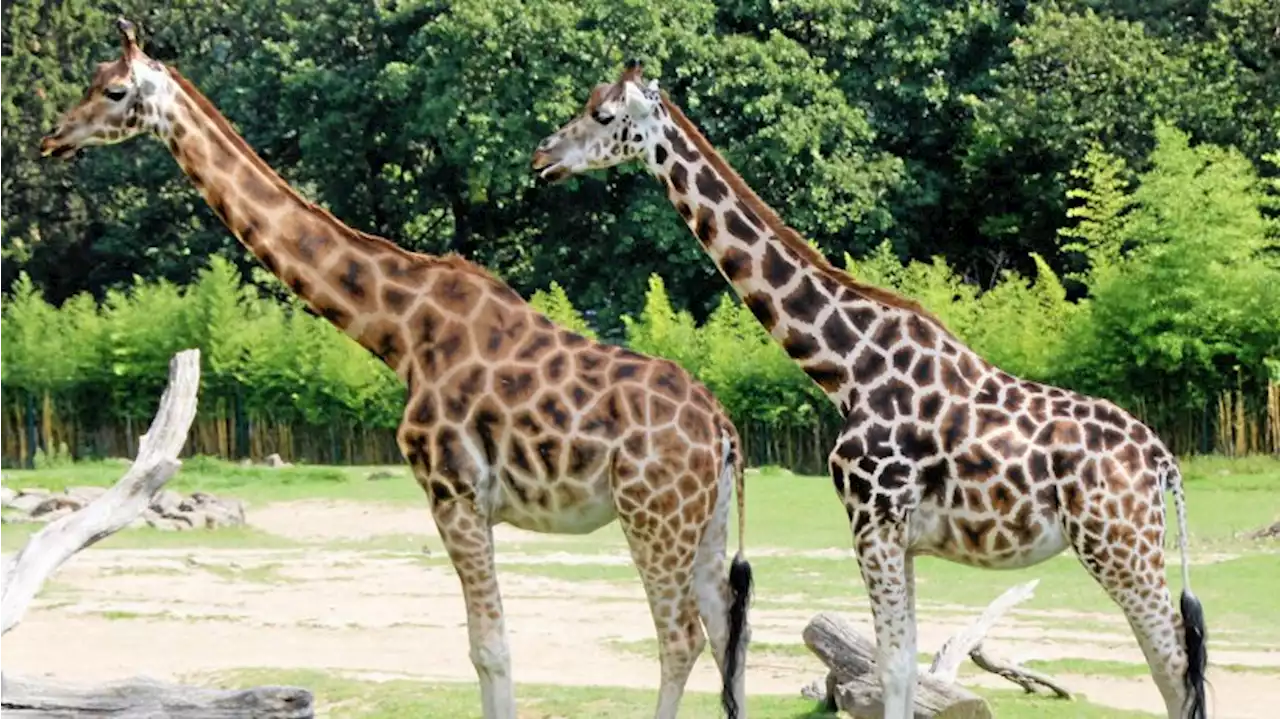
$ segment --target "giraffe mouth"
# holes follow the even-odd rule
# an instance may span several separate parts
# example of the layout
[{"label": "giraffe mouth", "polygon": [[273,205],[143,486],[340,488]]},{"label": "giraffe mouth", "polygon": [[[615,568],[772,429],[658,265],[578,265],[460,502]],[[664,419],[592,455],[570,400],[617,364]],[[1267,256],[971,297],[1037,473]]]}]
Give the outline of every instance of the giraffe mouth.
[{"label": "giraffe mouth", "polygon": [[532,159],[532,170],[537,172],[539,178],[551,184],[556,184],[566,179],[572,174],[568,168],[564,167],[562,163],[553,160],[549,153],[542,151],[536,151]]},{"label": "giraffe mouth", "polygon": [[46,136],[42,139],[40,151],[42,157],[52,157],[62,160],[69,160],[74,158],[79,150],[76,146],[69,144],[60,144],[51,137]]},{"label": "giraffe mouth", "polygon": [[550,184],[558,184],[570,177],[572,173],[565,167],[558,165],[554,165],[543,170],[539,173],[539,177]]}]

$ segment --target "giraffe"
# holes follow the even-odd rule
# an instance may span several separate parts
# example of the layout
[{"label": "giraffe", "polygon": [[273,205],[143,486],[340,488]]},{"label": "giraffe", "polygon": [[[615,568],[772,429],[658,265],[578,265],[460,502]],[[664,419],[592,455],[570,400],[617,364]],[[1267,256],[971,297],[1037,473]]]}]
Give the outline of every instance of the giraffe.
[{"label": "giraffe", "polygon": [[[494,560],[493,525],[504,523],[543,533],[586,534],[618,519],[647,594],[659,646],[661,680],[655,717],[675,718],[690,671],[709,639],[723,682],[721,705],[729,717],[745,716],[744,666],[749,633],[746,614],[753,579],[744,554],[743,460],[737,431],[713,395],[674,363],[594,341],[555,325],[494,276],[458,256],[435,257],[406,251],[385,239],[354,230],[298,194],[258,156],[205,96],[176,70],[143,54],[132,23],[118,19],[123,55],[99,66],[83,98],[40,143],[43,156],[69,157],[85,146],[112,144],[148,132],[167,145],[182,169],[239,241],[311,308],[392,368],[408,389],[397,443],[428,499],[433,517],[461,585],[484,717],[514,719],[516,710],[508,644]],[[731,496],[737,493],[738,549],[726,575],[724,564]]]},{"label": "giraffe", "polygon": [[[1184,491],[1176,460],[1150,428],[1108,401],[1013,376],[981,358],[917,302],[858,280],[834,267],[760,199],[653,80],[645,83],[642,64],[632,59],[615,82],[595,85],[581,114],[541,141],[532,157],[532,170],[553,183],[585,171],[637,161],[659,180],[671,202],[729,284],[769,333],[838,407],[845,423],[829,458],[830,473],[849,520],[855,552],[871,606],[886,718],[911,717],[917,675],[914,558],[925,555],[983,568],[1028,568],[1071,547],[1083,565],[1125,614],[1171,716],[1205,717],[1204,675],[1207,661],[1203,609],[1189,588]],[[1183,593],[1176,613],[1164,575],[1165,490],[1174,495],[1180,539]]]}]

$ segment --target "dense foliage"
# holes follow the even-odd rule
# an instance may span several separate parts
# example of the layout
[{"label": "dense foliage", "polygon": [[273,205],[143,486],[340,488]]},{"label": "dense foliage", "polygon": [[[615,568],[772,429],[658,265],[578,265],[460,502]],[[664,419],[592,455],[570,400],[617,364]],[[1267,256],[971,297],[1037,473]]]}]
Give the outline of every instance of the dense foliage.
[{"label": "dense foliage", "polygon": [[[1185,135],[1162,124],[1149,165],[1132,189],[1119,181],[1124,161],[1095,149],[1086,156],[1068,248],[1088,258],[1080,279],[1091,291],[1088,301],[1068,301],[1062,282],[1039,256],[1034,279],[1006,269],[992,288],[980,293],[940,257],[902,265],[886,242],[860,261],[847,258],[849,272],[918,298],[977,351],[1009,372],[1108,396],[1163,427],[1183,416],[1201,417],[1215,393],[1245,386],[1259,397],[1280,356],[1280,267],[1262,208],[1270,199],[1242,156],[1213,146],[1190,146]],[[100,310],[89,294],[76,295],[57,309],[45,301],[27,276],[20,277],[4,313],[3,382],[8,407],[50,400],[88,425],[146,418],[160,390],[169,356],[183,347],[200,346],[204,353],[202,407],[215,414],[233,406],[247,418],[299,426],[396,427],[404,391],[387,368],[324,321],[301,311],[299,303],[265,299],[240,281],[231,263],[216,257],[187,288],[137,279],[128,291],[110,291]],[[821,437],[834,426],[834,411],[821,393],[765,332],[746,307],[726,293],[704,323],[676,306],[661,275],[651,274],[641,312],[623,317],[626,344],[637,350],[674,359],[707,383],[751,438],[762,432]],[[594,330],[558,283],[535,293],[530,303],[555,321],[594,336]],[[805,462],[820,461],[823,441],[806,444]]]},{"label": "dense foliage", "polygon": [[3,381],[6,412],[73,412],[84,425],[146,417],[172,350],[197,344],[206,350],[204,410],[303,425],[394,426],[401,391],[388,372],[331,328],[303,313],[221,226],[158,143],[145,139],[88,152],[73,164],[39,159],[38,138],[82,91],[93,63],[115,57],[114,15],[136,20],[149,55],[174,64],[206,93],[274,168],[346,222],[422,252],[456,251],[490,268],[559,322],[680,361],[705,380],[743,423],[786,431],[819,431],[831,417],[825,401],[743,311],[651,179],[630,167],[547,187],[536,183],[527,163],[537,140],[576,112],[594,83],[613,78],[623,59],[636,54],[751,185],[791,223],[860,277],[917,296],[985,356],[1013,372],[1111,397],[1161,423],[1196,416],[1225,388],[1258,394],[1280,357],[1280,276],[1276,265],[1280,145],[1280,21],[1273,1],[989,0],[730,0],[454,0],[450,2],[302,0],[17,2],[4,8],[3,65]]}]

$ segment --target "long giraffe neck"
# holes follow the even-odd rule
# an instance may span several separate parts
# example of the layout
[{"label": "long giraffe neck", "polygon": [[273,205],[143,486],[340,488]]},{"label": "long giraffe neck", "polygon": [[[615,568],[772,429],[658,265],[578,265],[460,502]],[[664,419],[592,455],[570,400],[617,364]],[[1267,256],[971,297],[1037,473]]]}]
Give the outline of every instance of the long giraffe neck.
[{"label": "long giraffe neck", "polygon": [[673,102],[663,96],[660,137],[648,147],[646,166],[665,185],[668,197],[719,270],[758,320],[843,412],[852,406],[854,393],[879,377],[902,345],[909,344],[915,349],[945,348],[949,354],[972,354],[943,329],[942,323],[910,299],[859,281],[831,265],[821,254],[810,246],[752,191]]},{"label": "long giraffe neck", "polygon": [[422,274],[422,263],[388,241],[351,229],[325,210],[304,199],[260,158],[219,112],[188,80],[169,68],[176,90],[169,131],[160,133],[180,166],[221,220],[247,249],[315,312],[346,333],[404,377],[407,370],[403,345],[414,338],[400,338],[400,329],[390,330],[388,325],[403,325],[410,296],[384,281],[387,275]]}]

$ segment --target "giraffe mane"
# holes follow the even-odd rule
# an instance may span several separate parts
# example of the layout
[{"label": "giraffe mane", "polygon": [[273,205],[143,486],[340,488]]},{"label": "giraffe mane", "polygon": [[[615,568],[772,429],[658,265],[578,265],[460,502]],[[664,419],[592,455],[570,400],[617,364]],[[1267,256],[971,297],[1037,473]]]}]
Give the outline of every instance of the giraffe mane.
[{"label": "giraffe mane", "polygon": [[344,223],[325,208],[306,199],[256,152],[218,109],[195,85],[172,66],[164,65],[166,71],[183,92],[206,116],[214,128],[256,168],[263,176],[321,218],[354,238],[376,247],[396,253],[416,262],[467,273],[491,282],[507,286],[503,282],[485,268],[453,252],[438,256],[410,251],[383,237],[355,229]]},{"label": "giraffe mane", "polygon": [[756,213],[784,244],[827,276],[864,298],[911,312],[931,321],[949,333],[944,323],[916,301],[887,289],[859,281],[849,273],[836,268],[818,251],[812,247],[769,206],[758,196],[669,97],[665,91],[660,91],[663,103],[675,123],[690,137],[697,148],[737,195]]}]

